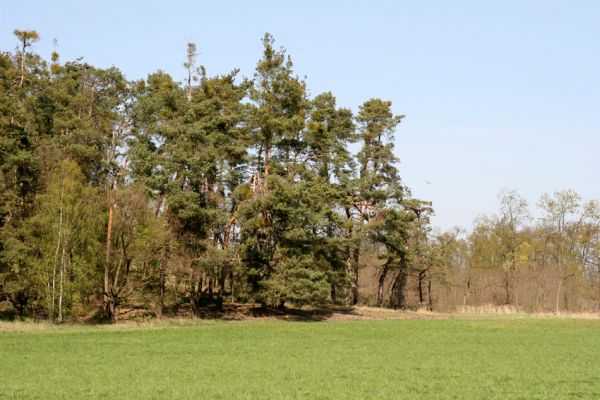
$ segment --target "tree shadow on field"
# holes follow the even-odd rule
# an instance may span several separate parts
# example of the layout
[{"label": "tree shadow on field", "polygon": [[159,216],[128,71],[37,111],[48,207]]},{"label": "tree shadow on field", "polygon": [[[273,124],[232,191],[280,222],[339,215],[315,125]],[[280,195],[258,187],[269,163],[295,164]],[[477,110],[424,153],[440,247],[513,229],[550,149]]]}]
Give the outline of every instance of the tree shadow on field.
[{"label": "tree shadow on field", "polygon": [[337,319],[344,319],[345,316],[352,318],[357,315],[351,307],[335,306],[320,306],[322,307],[298,308],[271,308],[260,307],[254,308],[251,312],[251,316],[257,318],[273,318],[286,321],[307,322],[316,322]]},{"label": "tree shadow on field", "polygon": [[203,319],[215,319],[235,321],[249,319],[273,319],[296,322],[317,322],[335,319],[343,319],[348,318],[353,319],[357,316],[352,307],[336,306],[324,306],[305,308],[297,308],[287,307],[283,308],[269,307],[265,307],[258,304],[224,304],[222,310],[212,307],[206,307],[196,311],[196,317]]},{"label": "tree shadow on field", "polygon": [[[195,319],[230,321],[237,321],[257,319],[265,319],[298,322],[314,322],[361,319],[361,315],[351,306],[330,305],[314,306],[300,308],[292,307],[279,308],[275,307],[266,307],[259,304],[235,303],[224,303],[221,309],[213,304],[207,304],[194,310],[189,305],[183,304],[165,311],[162,318],[158,317],[154,311],[143,307],[120,307],[117,316],[117,323],[129,321],[134,322],[148,321],[156,319]],[[95,312],[89,315],[84,319],[77,321],[89,324],[106,324],[110,322],[105,319],[102,311],[99,307]]]}]

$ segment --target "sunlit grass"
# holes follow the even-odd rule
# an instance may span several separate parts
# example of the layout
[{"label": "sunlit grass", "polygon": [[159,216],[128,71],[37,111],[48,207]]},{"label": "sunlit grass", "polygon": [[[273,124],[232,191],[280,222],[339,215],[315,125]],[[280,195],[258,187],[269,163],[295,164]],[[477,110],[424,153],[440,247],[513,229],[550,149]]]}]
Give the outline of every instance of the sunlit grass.
[{"label": "sunlit grass", "polygon": [[32,328],[0,333],[0,398],[21,399],[282,399],[389,399],[408,398],[482,399],[600,398],[600,322],[592,320],[539,319],[503,319],[309,322],[258,321],[224,322],[187,320],[112,326],[56,326],[45,324]]}]

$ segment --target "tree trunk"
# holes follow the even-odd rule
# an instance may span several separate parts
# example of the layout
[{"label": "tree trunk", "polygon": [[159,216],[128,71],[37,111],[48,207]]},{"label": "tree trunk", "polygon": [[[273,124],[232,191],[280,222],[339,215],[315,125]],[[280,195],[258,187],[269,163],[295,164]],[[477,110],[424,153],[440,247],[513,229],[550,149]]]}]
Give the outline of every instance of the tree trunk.
[{"label": "tree trunk", "polygon": [[203,271],[200,276],[199,283],[198,281],[196,293],[199,295],[203,294],[204,292],[204,288],[205,274]]},{"label": "tree trunk", "polygon": [[432,278],[433,277],[429,276],[428,283],[428,307],[429,311],[433,311],[433,305],[432,286]]},{"label": "tree trunk", "polygon": [[105,306],[105,315],[106,315],[109,322],[114,323],[116,322],[116,306],[112,298]]},{"label": "tree trunk", "polygon": [[567,314],[569,311],[570,306],[569,301],[569,294],[567,278],[564,278],[563,298],[563,309]]},{"label": "tree trunk", "polygon": [[335,304],[337,303],[337,288],[334,282],[333,283],[332,281],[330,294],[332,303]]},{"label": "tree trunk", "polygon": [[51,305],[49,309],[50,313],[50,319],[54,321],[54,315],[56,300],[56,285],[57,267],[60,268],[59,263],[60,263],[60,259],[58,255],[60,251],[60,232],[59,234],[59,240],[57,244],[56,253],[56,260],[53,266],[52,278],[51,287]]},{"label": "tree trunk", "polygon": [[379,276],[378,283],[377,297],[377,301],[376,303],[377,307],[381,307],[383,306],[384,298],[384,289],[385,281],[390,270],[389,263],[390,262],[386,262]]},{"label": "tree trunk", "polygon": [[271,156],[271,150],[270,145],[271,144],[267,143],[265,145],[265,163],[264,168],[265,182],[266,184],[266,178],[268,177],[269,173],[269,164]]},{"label": "tree trunk", "polygon": [[406,268],[401,268],[396,278],[392,287],[392,293],[390,301],[391,306],[396,309],[406,309],[406,290],[408,274]]},{"label": "tree trunk", "polygon": [[505,303],[506,305],[510,305],[512,301],[511,288],[511,284],[510,269],[506,269],[505,280],[505,290],[506,294]]},{"label": "tree trunk", "polygon": [[166,260],[164,260],[164,261],[160,263],[159,272],[159,297],[157,314],[158,318],[162,318],[164,311],[164,304],[165,282],[165,266]]},{"label": "tree trunk", "polygon": [[103,297],[105,316],[109,322],[115,322],[115,313],[114,300],[111,295],[110,278],[111,253],[112,249],[112,236],[114,212],[114,205],[111,203],[109,207],[108,224],[106,238],[106,247],[104,269],[104,290]]},{"label": "tree trunk", "polygon": [[358,284],[359,272],[359,268],[360,250],[358,247],[353,250],[352,274],[353,272],[351,288],[352,292],[352,304],[357,305],[360,300],[359,295]]},{"label": "tree trunk", "polygon": [[224,297],[226,280],[226,275],[229,268],[229,263],[227,260],[222,267],[218,278],[218,285],[217,306],[218,310],[222,310],[223,308]]},{"label": "tree trunk", "polygon": [[471,280],[471,275],[469,274],[467,274],[467,278],[463,295],[463,306],[465,306],[469,305],[470,294]]},{"label": "tree trunk", "polygon": [[25,51],[27,46],[27,43],[25,39],[23,39],[22,47],[21,52],[20,69],[21,75],[19,85],[21,88],[24,82],[25,68],[25,61],[26,55]]},{"label": "tree trunk", "polygon": [[65,266],[64,268],[65,256],[65,247],[63,242],[59,272],[60,277],[59,280],[59,290],[58,309],[58,313],[57,322],[62,324],[63,320],[63,305],[64,283],[64,272]]},{"label": "tree trunk", "polygon": [[559,281],[557,290],[556,294],[555,309],[555,313],[558,314],[560,310],[559,306],[560,292],[562,284],[562,277]]},{"label": "tree trunk", "polygon": [[229,274],[230,284],[231,297],[231,301],[233,304],[235,299],[234,294],[234,274],[233,269],[232,269]]},{"label": "tree trunk", "polygon": [[424,303],[424,290],[423,286],[425,277],[426,277],[425,272],[426,271],[420,270],[418,273],[418,289],[419,299],[419,303],[422,304]]},{"label": "tree trunk", "polygon": [[59,269],[62,268],[61,264],[62,262],[59,256],[61,245],[64,246],[63,239],[63,232],[62,228],[63,224],[63,208],[64,186],[61,184],[60,206],[59,217],[59,224],[58,233],[57,244],[55,252],[55,262],[53,267],[52,284],[52,303],[50,311],[50,317],[53,321],[54,317],[54,311],[56,295],[56,283],[57,265]]}]

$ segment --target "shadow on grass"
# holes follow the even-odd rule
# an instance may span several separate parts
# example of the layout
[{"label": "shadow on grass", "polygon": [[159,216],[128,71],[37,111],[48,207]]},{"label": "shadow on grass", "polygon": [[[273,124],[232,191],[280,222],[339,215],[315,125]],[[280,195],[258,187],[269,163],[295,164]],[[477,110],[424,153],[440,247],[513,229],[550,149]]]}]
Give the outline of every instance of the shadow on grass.
[{"label": "shadow on grass", "polygon": [[[360,316],[353,307],[333,305],[315,306],[300,308],[289,307],[281,308],[260,306],[260,304],[238,304],[226,303],[220,308],[214,304],[208,304],[194,310],[188,305],[181,305],[174,309],[165,310],[162,318],[158,318],[155,312],[143,307],[131,307],[123,306],[118,309],[117,322],[137,322],[161,319],[170,319],[174,318],[233,321],[238,321],[250,319],[273,319],[286,321],[309,322],[316,322],[339,319],[354,319]],[[80,323],[93,325],[100,324],[111,324],[104,318],[103,311],[99,309],[85,317],[76,321]]]},{"label": "shadow on grass", "polygon": [[260,307],[256,308],[251,311],[251,316],[257,318],[272,318],[289,321],[308,322],[316,322],[330,320],[335,316],[353,316],[357,315],[353,308],[340,306],[324,306],[322,307],[306,309],[298,308],[287,308],[283,309],[275,308],[268,308]]},{"label": "shadow on grass", "polygon": [[193,311],[189,308],[181,306],[176,313],[164,316],[168,318],[173,317],[193,318],[206,319],[216,319],[226,321],[237,321],[249,319],[274,319],[287,321],[308,322],[316,322],[337,319],[351,318],[358,317],[353,307],[330,305],[306,308],[295,308],[289,307],[281,308],[260,306],[260,304],[239,304],[225,303],[221,309],[214,305],[208,305]]}]

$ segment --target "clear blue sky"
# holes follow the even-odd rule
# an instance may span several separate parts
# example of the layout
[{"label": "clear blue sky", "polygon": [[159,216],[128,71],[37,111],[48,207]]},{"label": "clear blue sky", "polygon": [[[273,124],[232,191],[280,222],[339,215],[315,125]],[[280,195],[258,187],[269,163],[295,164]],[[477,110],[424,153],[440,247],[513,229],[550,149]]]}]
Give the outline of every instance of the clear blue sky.
[{"label": "clear blue sky", "polygon": [[261,36],[268,31],[291,53],[297,74],[306,76],[311,95],[332,90],[341,105],[354,108],[371,96],[392,100],[395,112],[408,116],[397,131],[396,151],[401,160],[402,177],[417,197],[433,201],[437,214],[434,223],[445,229],[457,224],[468,228],[476,215],[497,210],[496,195],[501,188],[515,188],[534,205],[542,193],[571,187],[587,198],[600,198],[600,1],[325,1],[61,1],[3,2],[0,14],[0,50],[13,50],[12,29],[36,29],[43,37],[35,50],[48,58],[56,37],[63,61],[81,57],[98,66],[118,65],[130,79],[141,78],[160,68],[182,80],[186,38],[197,43],[200,53],[199,62],[207,67],[209,74],[224,73],[238,66],[249,77],[261,53]]}]

